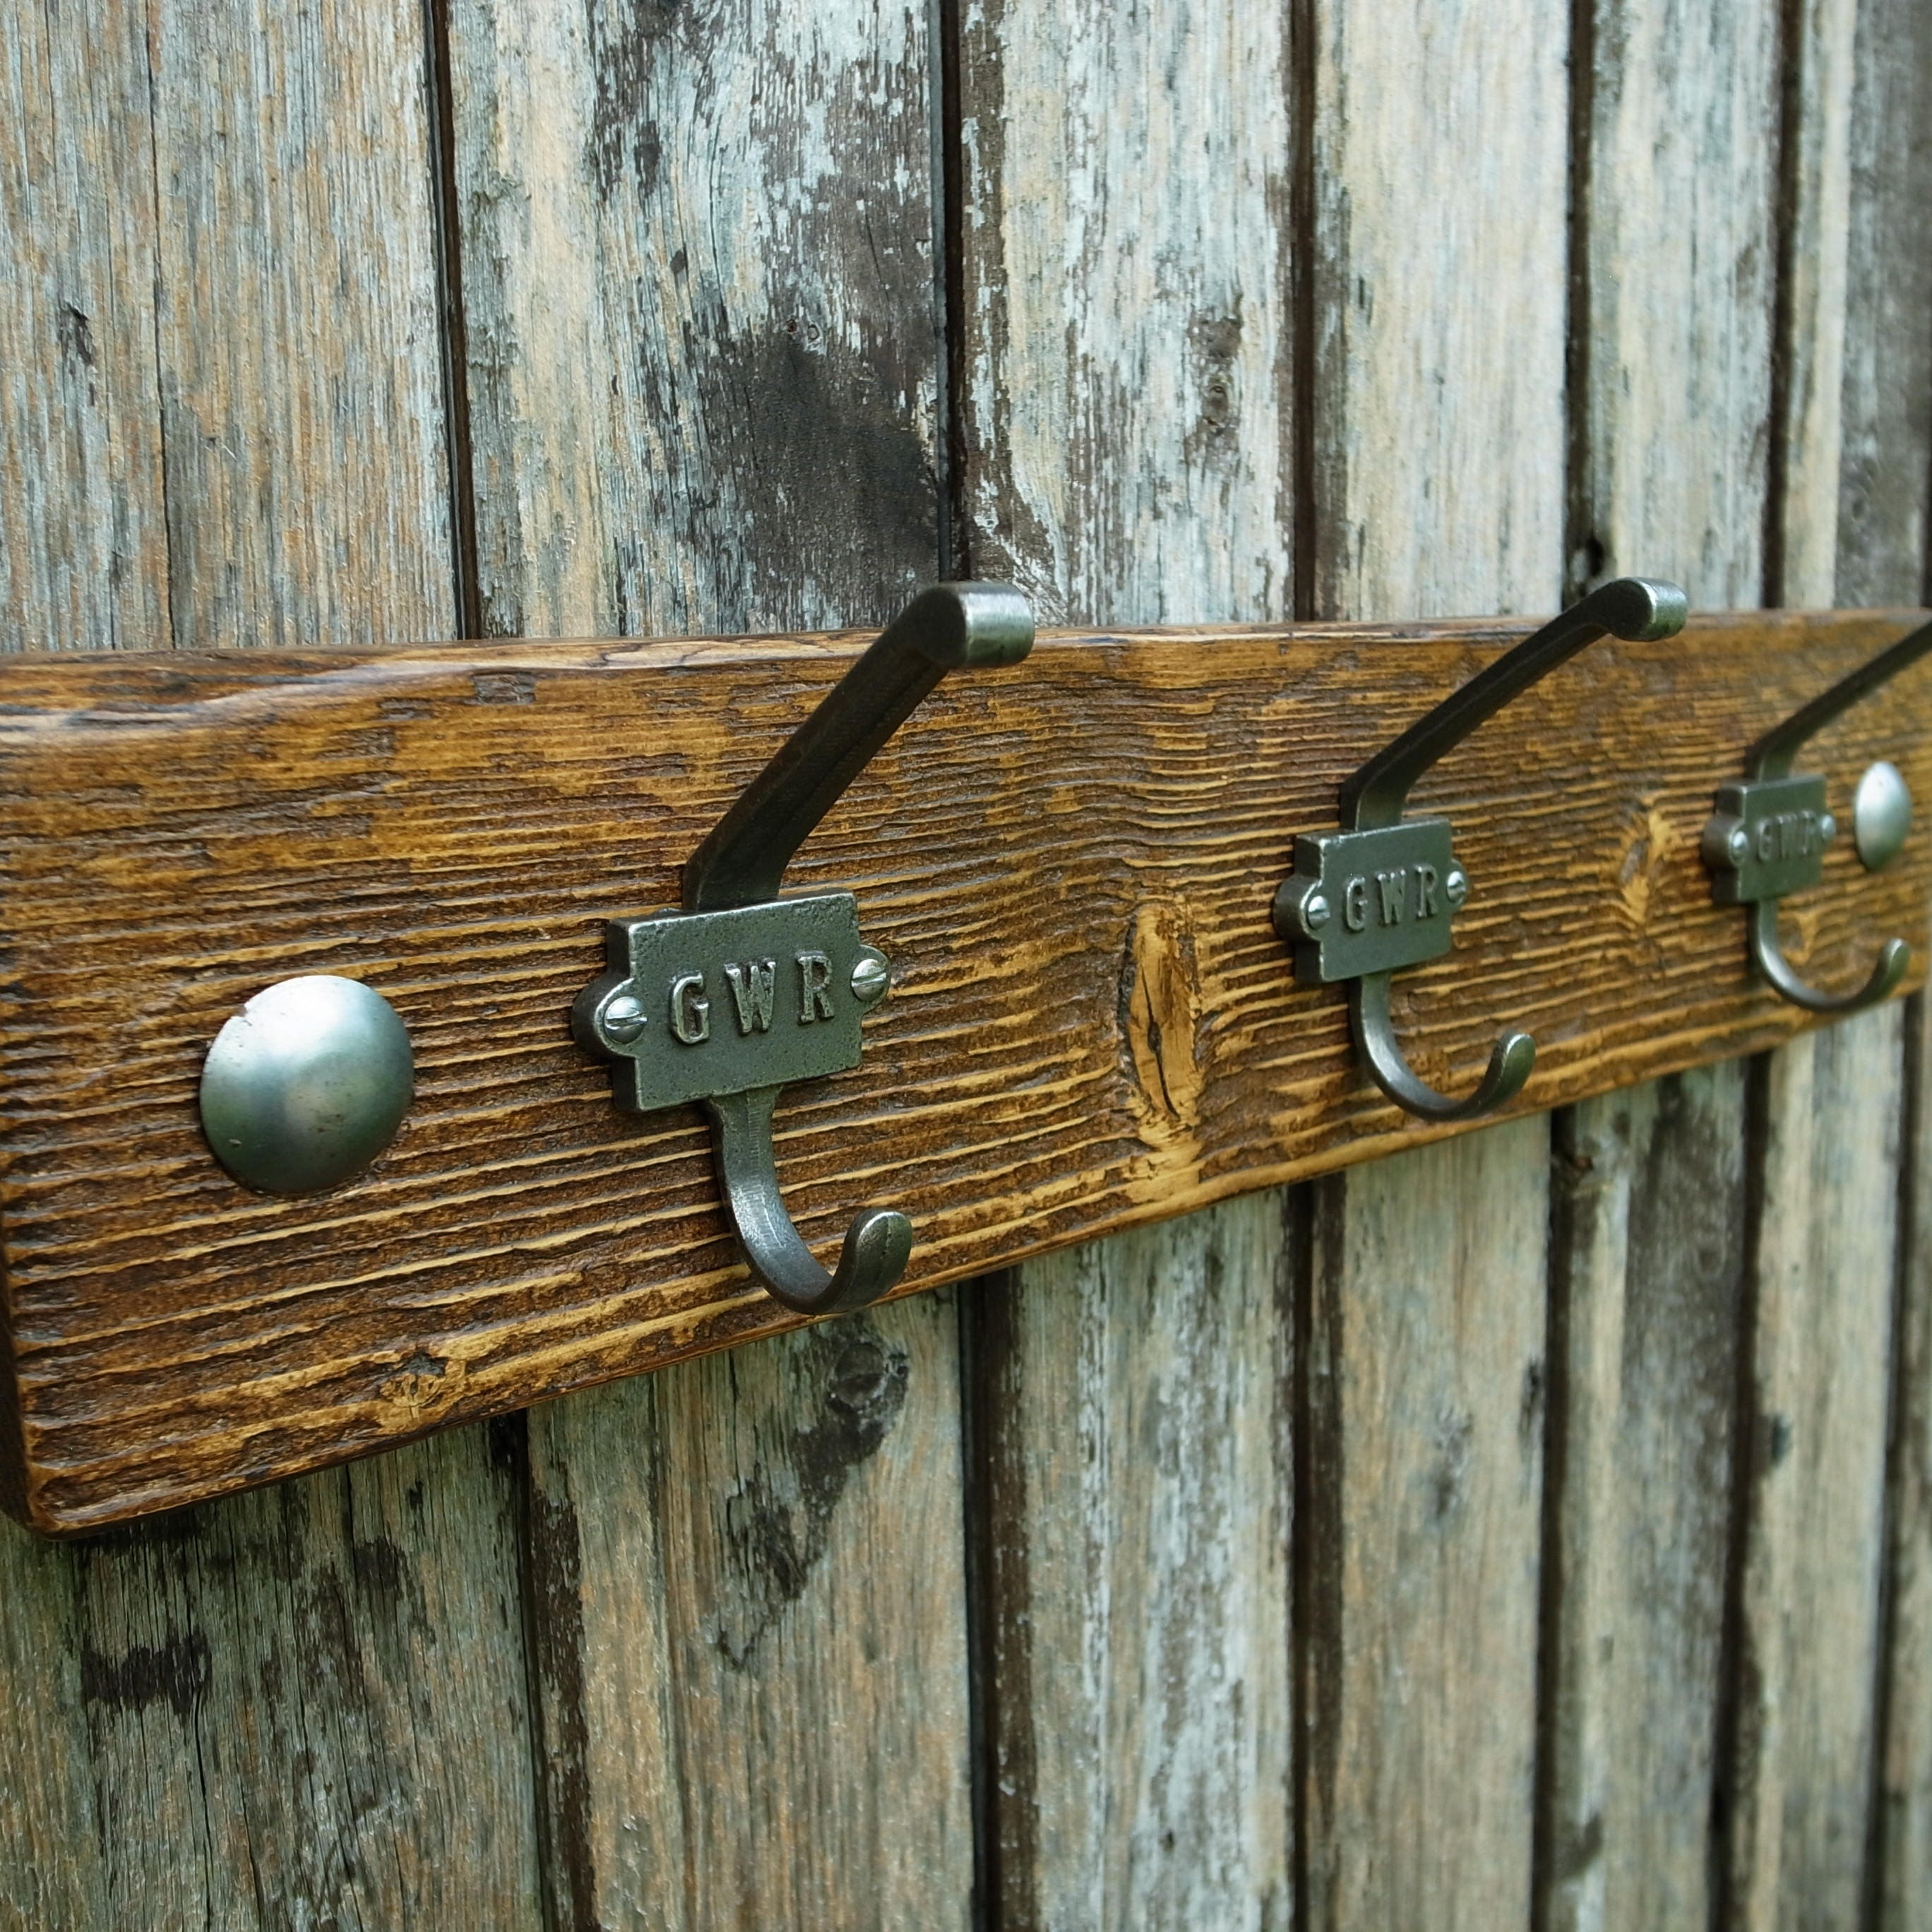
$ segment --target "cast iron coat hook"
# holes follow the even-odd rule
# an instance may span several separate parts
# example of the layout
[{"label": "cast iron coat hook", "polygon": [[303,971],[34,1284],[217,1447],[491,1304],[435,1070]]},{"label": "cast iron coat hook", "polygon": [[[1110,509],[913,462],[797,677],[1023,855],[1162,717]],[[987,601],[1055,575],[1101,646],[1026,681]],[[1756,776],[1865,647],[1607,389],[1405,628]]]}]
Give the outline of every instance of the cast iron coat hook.
[{"label": "cast iron coat hook", "polygon": [[[1778,904],[1782,896],[1821,880],[1824,851],[1837,834],[1837,823],[1826,806],[1826,779],[1820,775],[1792,773],[1797,753],[1806,740],[1932,650],[1932,622],[1914,630],[1815,698],[1754,743],[1746,753],[1747,779],[1720,788],[1701,843],[1717,904],[1749,905],[1747,938],[1750,956],[1758,970],[1783,998],[1810,1012],[1844,1014],[1882,1000],[1898,984],[1910,964],[1910,947],[1898,938],[1886,940],[1863,986],[1838,995],[1813,987],[1798,975],[1783,955],[1778,934]],[[1880,856],[1870,856],[1863,824],[1858,826],[1860,854],[1874,869],[1901,842],[1910,814],[1910,796],[1894,772],[1891,811],[1897,816],[1896,838]],[[1865,788],[1861,787],[1858,812],[1865,811]]]},{"label": "cast iron coat hook", "polygon": [[1460,1101],[1436,1092],[1411,1070],[1394,1036],[1389,998],[1392,972],[1448,951],[1451,919],[1468,894],[1468,878],[1453,859],[1448,820],[1402,818],[1410,788],[1442,757],[1546,673],[1605,634],[1634,641],[1667,638],[1682,628],[1688,613],[1684,592],[1670,583],[1627,577],[1604,585],[1492,663],[1364,764],[1340,788],[1341,832],[1297,838],[1294,872],[1276,894],[1273,917],[1278,932],[1294,946],[1296,978],[1305,984],[1349,980],[1349,1016],[1355,1046],[1384,1094],[1413,1114],[1437,1121],[1470,1118],[1502,1105],[1520,1090],[1534,1066],[1535,1043],[1528,1034],[1511,1030],[1499,1040],[1476,1090]]},{"label": "cast iron coat hook", "polygon": [[611,1060],[618,1105],[638,1113],[698,1100],[711,1121],[716,1168],[728,1214],[752,1271],[778,1300],[800,1312],[821,1314],[864,1306],[888,1293],[904,1270],[913,1240],[910,1221],[892,1209],[863,1210],[848,1226],[836,1272],[827,1274],[798,1234],[779,1195],[772,1141],[773,1109],[786,1083],[848,1070],[860,1058],[860,1019],[887,991],[889,962],[859,940],[856,897],[847,892],[781,900],[778,890],[787,864],[847,787],[949,670],[1018,663],[1030,651],[1035,628],[1026,599],[1004,584],[956,582],[928,588],[874,642],[736,800],[683,868],[682,912],[612,922],[608,930],[608,971],[578,996],[572,1022],[581,1044]]}]

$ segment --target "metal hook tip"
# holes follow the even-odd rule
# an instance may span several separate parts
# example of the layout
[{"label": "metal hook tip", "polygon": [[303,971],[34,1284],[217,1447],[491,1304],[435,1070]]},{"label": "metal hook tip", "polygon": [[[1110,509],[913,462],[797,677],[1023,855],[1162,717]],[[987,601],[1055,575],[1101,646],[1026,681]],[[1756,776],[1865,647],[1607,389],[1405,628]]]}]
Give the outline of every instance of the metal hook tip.
[{"label": "metal hook tip", "polygon": [[1904,976],[1910,964],[1910,947],[1896,937],[1885,941],[1862,986],[1846,994],[1830,994],[1808,984],[1792,968],[1779,944],[1776,927],[1778,899],[1756,902],[1748,930],[1751,953],[1761,974],[1782,996],[1809,1012],[1845,1015],[1877,1004],[1888,996]]},{"label": "metal hook tip", "polygon": [[818,1312],[843,1312],[867,1306],[885,1297],[904,1274],[909,1262],[914,1240],[913,1224],[905,1214],[892,1210],[867,1209],[854,1217],[845,1233],[838,1264],[825,1297],[813,1304]]},{"label": "metal hook tip", "polygon": [[1350,1011],[1357,1046],[1379,1088],[1391,1100],[1420,1118],[1443,1122],[1472,1118],[1501,1107],[1521,1091],[1534,1067],[1537,1050],[1533,1036],[1518,1030],[1506,1034],[1495,1044],[1484,1075],[1474,1092],[1459,1101],[1440,1094],[1417,1077],[1395,1039],[1389,1008],[1388,973],[1364,974],[1351,985]]},{"label": "metal hook tip", "polygon": [[1630,577],[1617,580],[1604,588],[1615,600],[1610,625],[1616,636],[1628,641],[1652,641],[1670,638],[1682,630],[1688,616],[1688,596],[1682,588],[1667,580]]}]

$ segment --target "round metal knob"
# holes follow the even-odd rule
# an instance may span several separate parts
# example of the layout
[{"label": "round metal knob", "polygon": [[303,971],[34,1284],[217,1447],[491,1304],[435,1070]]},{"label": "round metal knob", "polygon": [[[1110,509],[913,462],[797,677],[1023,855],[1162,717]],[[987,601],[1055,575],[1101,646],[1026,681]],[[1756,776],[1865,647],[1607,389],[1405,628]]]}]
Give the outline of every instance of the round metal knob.
[{"label": "round metal knob", "polygon": [[264,1192],[289,1196],[314,1193],[335,1186],[362,1169],[390,1144],[413,1097],[413,1054],[404,1023],[386,999],[357,980],[314,974],[280,981],[255,996],[222,1027],[205,1060],[200,1094],[201,1122],[213,1152],[237,1180]]},{"label": "round metal knob", "polygon": [[1892,763],[1880,760],[1872,764],[1862,776],[1855,794],[1853,814],[1854,838],[1858,856],[1868,869],[1879,870],[1900,850],[1910,832],[1912,808],[1910,791],[1900,773]]}]

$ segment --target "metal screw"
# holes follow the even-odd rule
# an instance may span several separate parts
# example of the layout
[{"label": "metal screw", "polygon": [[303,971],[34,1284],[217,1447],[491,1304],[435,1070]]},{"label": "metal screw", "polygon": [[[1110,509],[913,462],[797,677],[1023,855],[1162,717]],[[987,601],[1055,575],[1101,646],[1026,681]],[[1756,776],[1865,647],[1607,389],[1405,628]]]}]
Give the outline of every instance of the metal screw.
[{"label": "metal screw", "polygon": [[1326,896],[1319,892],[1311,892],[1302,900],[1299,910],[1299,920],[1304,930],[1312,935],[1317,933],[1328,923],[1332,916],[1332,908]]},{"label": "metal screw", "polygon": [[1742,825],[1732,829],[1726,838],[1726,850],[1733,863],[1742,867],[1750,856],[1750,843],[1749,834]]},{"label": "metal screw", "polygon": [[1460,908],[1465,902],[1469,890],[1469,884],[1466,874],[1460,866],[1454,866],[1448,872],[1443,882],[1444,894],[1452,908]]},{"label": "metal screw", "polygon": [[1868,869],[1876,870],[1886,865],[1902,848],[1910,830],[1912,807],[1911,796],[1901,774],[1889,761],[1879,761],[1869,767],[1862,778],[1855,794],[1852,824],[1858,856]]},{"label": "metal screw", "polygon": [[1819,822],[1819,830],[1821,845],[1829,845],[1836,838],[1838,828],[1834,815],[1828,812],[1821,814]]},{"label": "metal screw", "polygon": [[885,994],[890,984],[889,962],[874,952],[862,954],[853,967],[850,983],[854,996],[863,1004],[871,1005]]},{"label": "metal screw", "polygon": [[622,1044],[634,1040],[641,1034],[646,1024],[646,1012],[642,1002],[632,994],[619,994],[609,1000],[602,1010],[598,1028],[609,1040]]}]

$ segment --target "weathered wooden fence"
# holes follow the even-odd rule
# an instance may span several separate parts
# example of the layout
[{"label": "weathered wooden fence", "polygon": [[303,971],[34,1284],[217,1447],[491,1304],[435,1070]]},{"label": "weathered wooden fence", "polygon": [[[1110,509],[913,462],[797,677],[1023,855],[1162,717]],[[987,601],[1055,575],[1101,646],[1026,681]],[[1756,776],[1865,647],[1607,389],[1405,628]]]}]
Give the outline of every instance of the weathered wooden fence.
[{"label": "weathered wooden fence", "polygon": [[[1928,1022],[1915,1001],[1736,1065],[1501,1127],[87,1544],[50,1546],[0,1525],[0,1924],[28,1927],[1722,1928],[1932,1927],[1932,1151],[1919,1120]],[[1932,457],[1932,15],[1919,0],[1335,1],[748,0],[8,0],[0,49],[0,608],[10,644],[104,650],[794,626],[884,618],[920,581],[968,571],[1018,580],[1048,622],[1544,611],[1607,572],[1675,575],[1700,607],[1923,602]]]}]

